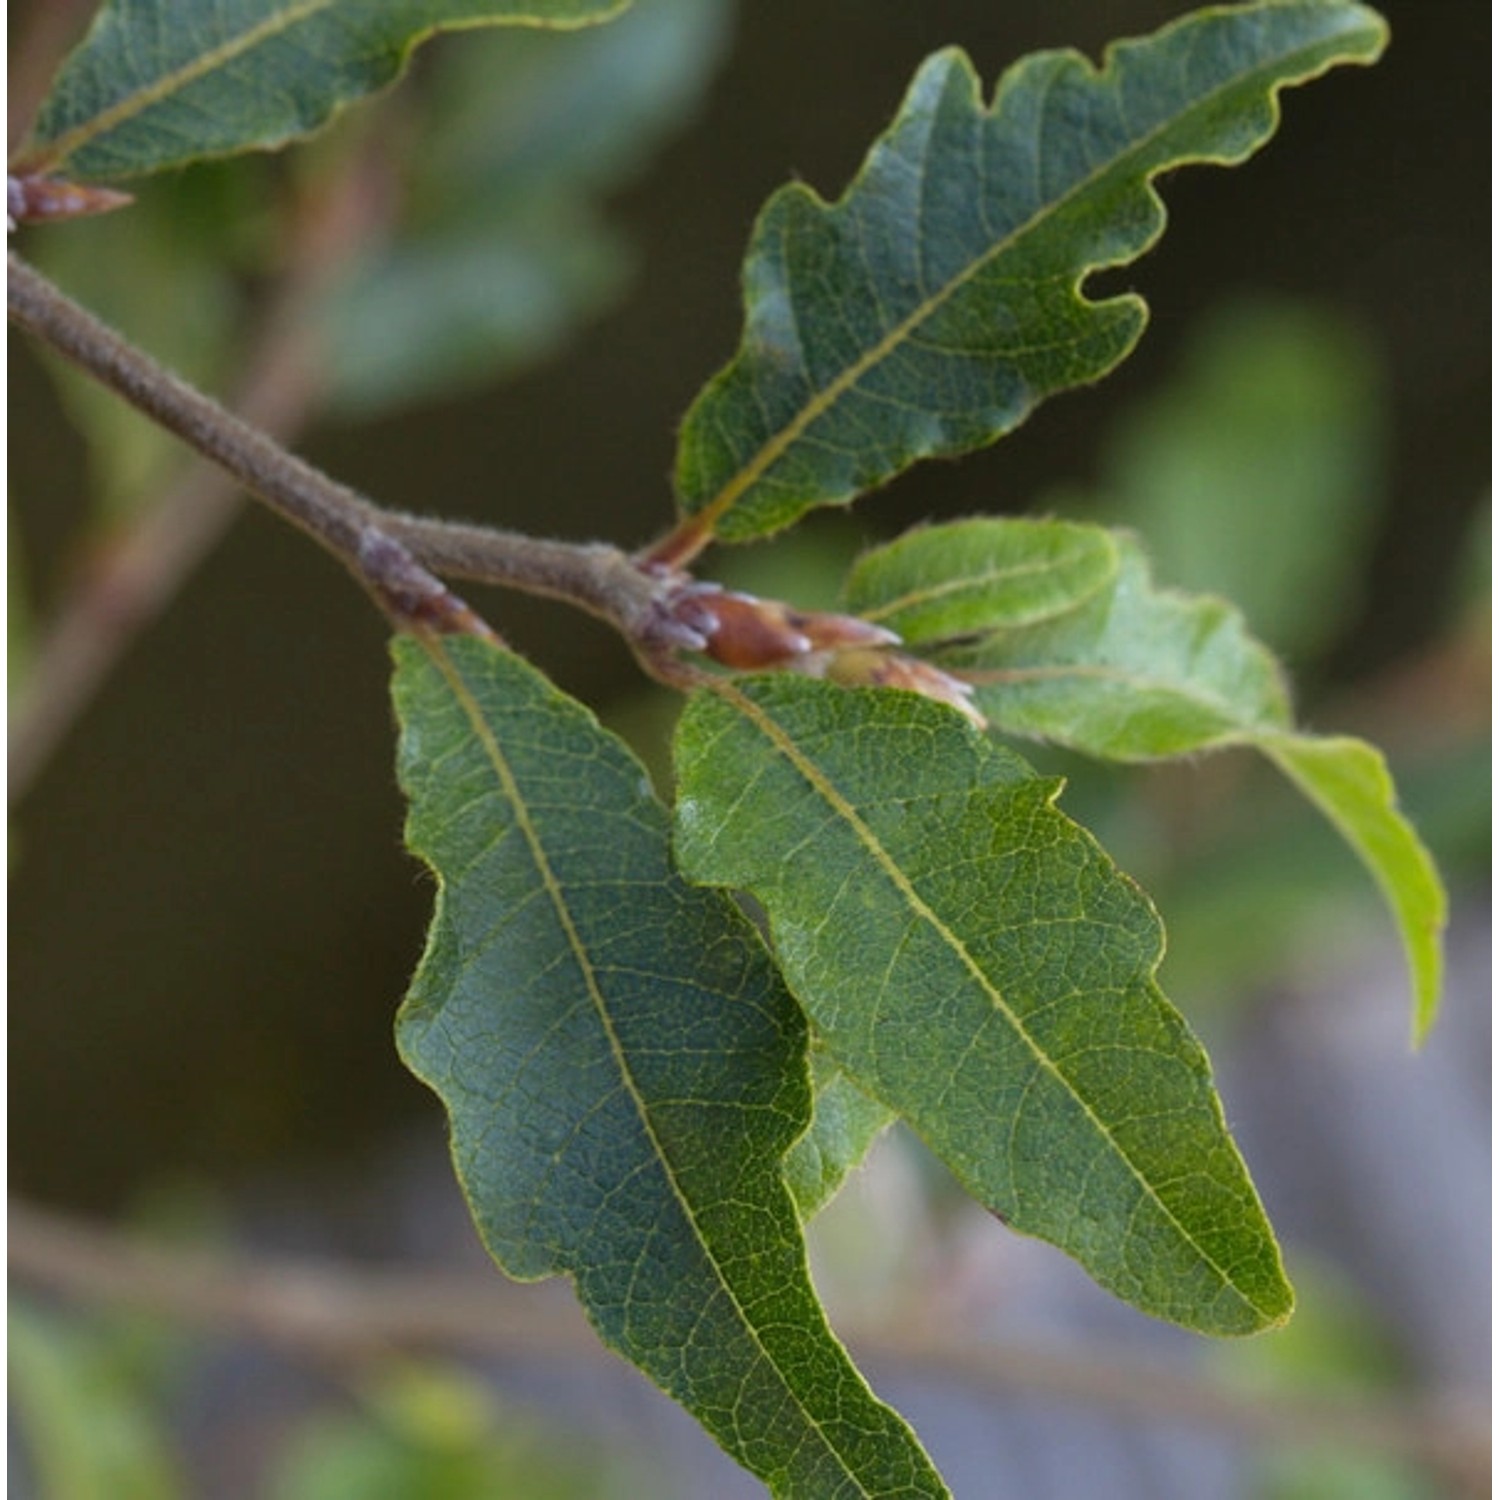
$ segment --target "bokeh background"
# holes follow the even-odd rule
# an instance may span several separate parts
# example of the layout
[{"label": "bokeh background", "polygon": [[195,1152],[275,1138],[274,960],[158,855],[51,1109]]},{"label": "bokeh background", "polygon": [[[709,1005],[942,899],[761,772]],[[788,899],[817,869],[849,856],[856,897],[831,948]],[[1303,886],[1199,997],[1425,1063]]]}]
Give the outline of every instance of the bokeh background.
[{"label": "bokeh background", "polygon": [[[1489,1283],[1489,6],[1386,0],[1394,41],[1385,60],[1287,93],[1278,137],[1240,169],[1187,169],[1165,182],[1170,227],[1155,251],[1099,283],[1145,294],[1153,320],[1137,353],[1100,386],[1058,398],[988,452],[912,471],[847,514],[815,519],[790,539],[713,560],[723,576],[813,605],[829,601],[850,555],[920,518],[1034,509],[1137,526],[1170,584],[1228,592],[1294,667],[1303,721],[1380,742],[1455,897],[1449,1005],[1425,1054],[1407,1054],[1403,963],[1374,893],[1312,812],[1242,756],[1109,775],[1071,762],[1066,802],[1158,899],[1171,935],[1166,987],[1210,1043],[1233,1120],[1304,1293],[1299,1323],[1244,1350],[1202,1349],[1110,1304],[1058,1257],[968,1210],[911,1144],[894,1136],[814,1231],[817,1274],[835,1310],[888,1330],[944,1311],[1004,1347],[1063,1348],[1102,1367],[1139,1356],[1262,1392],[1386,1400],[1419,1413],[1486,1395]],[[837,196],[928,51],[958,42],[988,82],[1023,52],[1142,33],[1189,8],[1144,0],[827,4],[770,0],[643,0],[616,37],[457,36],[433,42],[404,86],[302,150],[144,181],[131,213],[19,234],[19,248],[140,341],[227,397],[242,389],[248,350],[269,348],[273,419],[312,460],[388,506],[635,546],[668,525],[675,422],[739,339],[738,265],[758,205],[790,177]],[[249,1251],[475,1269],[480,1257],[446,1172],[440,1109],[394,1058],[390,1021],[420,948],[431,887],[401,846],[382,622],[332,562],[275,519],[245,507],[128,644],[69,728],[27,764],[11,822],[10,1186],[29,1202]],[[85,1386],[135,1434],[149,1494],[754,1494],[662,1398],[571,1335],[547,1353],[350,1374],[223,1336],[208,1341],[29,1298],[18,1309],[22,1470],[36,1476],[35,1432],[89,1430]],[[1421,1495],[1461,1491],[1475,1470],[1254,1437],[1184,1411],[1149,1414],[904,1360],[894,1333],[874,1372],[965,1495]],[[11,703],[45,694],[48,629],[94,590],[149,506],[183,481],[171,446],[11,338]],[[672,709],[604,629],[561,606],[469,590],[505,635],[634,741],[658,773]],[[23,108],[89,7],[36,1],[10,7],[14,103]],[[565,1290],[517,1293],[570,1328]]]}]

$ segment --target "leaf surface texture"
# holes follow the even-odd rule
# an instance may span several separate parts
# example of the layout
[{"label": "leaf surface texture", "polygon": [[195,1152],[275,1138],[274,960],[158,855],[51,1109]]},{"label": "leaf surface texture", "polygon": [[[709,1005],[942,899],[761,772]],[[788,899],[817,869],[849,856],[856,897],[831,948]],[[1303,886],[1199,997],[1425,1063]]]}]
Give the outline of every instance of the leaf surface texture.
[{"label": "leaf surface texture", "polygon": [[[846,604],[872,618],[897,621],[911,650],[975,686],[975,702],[996,729],[1055,742],[1107,760],[1146,761],[1242,743],[1265,753],[1325,815],[1368,867],[1387,901],[1405,947],[1412,985],[1414,1034],[1420,1039],[1435,1017],[1441,995],[1446,901],[1438,871],[1416,832],[1397,807],[1392,780],[1377,749],[1352,737],[1319,737],[1296,731],[1280,669],[1271,653],[1249,634],[1238,611],[1221,599],[1156,587],[1140,543],[1128,534],[1054,523],[1030,523],[996,519],[921,529],[857,560],[845,587]],[[994,605],[981,589],[1001,553],[1024,576],[1029,553],[1040,575],[1079,530],[1112,537],[1117,567],[1110,580],[1065,610],[1030,622]],[[942,574],[950,597],[972,601],[960,620],[935,618],[905,606]]]},{"label": "leaf surface texture", "polygon": [[191,0],[106,0],[85,38],[65,62],[18,157],[29,170],[62,171],[78,179],[137,175],[244,150],[273,148],[319,128],[343,107],[397,78],[414,46],[437,30],[493,24],[576,26],[608,18],[628,0]]},{"label": "leaf surface texture", "polygon": [[1285,1319],[1292,1302],[1269,1227],[1226,1127],[1202,1049],[1153,981],[1163,941],[1155,911],[1086,834],[1053,806],[1058,788],[943,706],[904,692],[845,688],[786,675],[726,682],[693,698],[678,729],[678,858],[691,879],[749,890],[766,909],[782,970],[834,1060],[859,1087],[902,1116],[980,1201],[1016,1228],[1063,1247],[1109,1290],[1146,1311],[1209,1333],[1247,1333]]},{"label": "leaf surface texture", "polygon": [[722,895],[689,887],[670,866],[667,821],[639,763],[583,709],[514,656],[484,642],[449,637],[429,644],[403,637],[395,643],[401,781],[411,801],[408,841],[439,876],[437,907],[426,951],[397,1023],[401,1055],[448,1107],[456,1168],[484,1242],[503,1268],[521,1279],[568,1273],[598,1334],[683,1404],[737,1460],[785,1496],[927,1496],[947,1493],[907,1426],[872,1395],[829,1329],[809,1282],[797,1214],[782,1177],[782,1159],[810,1116],[805,1025],[754,931]]}]

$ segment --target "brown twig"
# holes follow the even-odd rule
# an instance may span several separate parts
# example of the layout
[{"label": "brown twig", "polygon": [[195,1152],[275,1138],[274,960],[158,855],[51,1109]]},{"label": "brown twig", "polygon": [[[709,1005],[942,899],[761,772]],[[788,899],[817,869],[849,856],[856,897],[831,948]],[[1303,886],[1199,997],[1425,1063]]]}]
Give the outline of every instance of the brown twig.
[{"label": "brown twig", "polygon": [[[434,1350],[451,1354],[589,1357],[601,1349],[575,1305],[515,1287],[501,1280],[272,1258],[247,1261],[158,1245],[14,1201],[9,1208],[9,1256],[14,1276],[36,1290],[103,1305],[127,1307],[272,1344],[301,1359],[354,1363],[400,1350]],[[1136,1418],[1198,1425],[1266,1444],[1331,1444],[1407,1458],[1441,1471],[1467,1494],[1486,1494],[1490,1447],[1486,1402],[1464,1399],[1333,1399],[1249,1394],[1198,1372],[1171,1369],[1122,1354],[980,1343],[967,1331],[910,1318],[845,1328],[850,1344],[868,1360],[924,1368],[989,1389],[1091,1405]]]}]

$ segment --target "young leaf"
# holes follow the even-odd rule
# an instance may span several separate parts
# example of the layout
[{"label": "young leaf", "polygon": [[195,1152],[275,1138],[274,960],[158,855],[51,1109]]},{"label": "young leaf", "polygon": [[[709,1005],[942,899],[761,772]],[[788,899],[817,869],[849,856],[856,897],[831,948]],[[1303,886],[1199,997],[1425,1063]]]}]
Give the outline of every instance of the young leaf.
[{"label": "young leaf", "polygon": [[84,40],[67,59],[14,163],[15,169],[59,171],[80,180],[138,175],[245,150],[273,148],[318,129],[342,108],[397,78],[414,47],[437,30],[493,24],[578,26],[609,18],[629,0],[195,0],[106,0]]},{"label": "young leaf", "polygon": [[[1246,632],[1240,615],[1225,601],[1153,588],[1148,561],[1137,541],[1127,534],[1070,525],[1068,533],[1092,530],[1110,540],[1114,565],[1107,583],[1068,609],[1030,623],[999,612],[986,619],[980,598],[957,630],[932,631],[920,614],[901,618],[904,648],[975,684],[975,702],[991,723],[1010,732],[1055,741],[1107,759],[1130,760],[1159,758],[1241,741],[1253,730],[1290,728],[1290,711],[1283,678],[1275,659]],[[949,588],[961,596],[967,579],[987,577],[990,555],[1006,548],[1016,569],[1030,550],[1041,567],[1056,549],[1045,542],[1049,523],[1033,523],[1024,531],[1014,521],[994,519],[921,529],[856,561],[845,589],[846,605],[866,617],[884,619],[886,612],[926,584],[938,564],[950,565]]]},{"label": "young leaf", "polygon": [[854,605],[866,618],[895,631],[906,643],[940,639],[1003,626],[1015,628],[1035,624],[1070,611],[1111,582],[1119,568],[1116,539],[1102,528],[1057,521],[977,519],[917,530],[891,544],[865,554],[856,565],[848,590],[871,603]]},{"label": "young leaf", "polygon": [[692,699],[678,729],[678,860],[692,880],[748,889],[766,909],[782,969],[834,1059],[860,1087],[905,1118],[978,1200],[1019,1230],[1045,1238],[1077,1258],[1104,1287],[1146,1311],[1204,1332],[1241,1335],[1285,1320],[1292,1302],[1271,1231],[1226,1126],[1203,1051],[1152,979],[1164,942],[1154,909],[1086,834],[1053,806],[1060,783],[1039,777],[944,706],[907,693],[836,686],[786,675],[722,683]]},{"label": "young leaf", "polygon": [[[1156,589],[1139,543],[1117,533],[1119,568],[1111,584],[1055,618],[1022,626],[1000,611],[986,622],[977,610],[965,617],[962,638],[930,634],[921,615],[905,616],[906,648],[975,686],[975,703],[995,728],[1049,740],[1108,760],[1149,760],[1235,744],[1259,747],[1324,812],[1372,872],[1394,915],[1407,955],[1414,996],[1414,1033],[1419,1040],[1435,1016],[1440,997],[1446,899],[1432,859],[1396,805],[1390,779],[1377,750],[1351,738],[1324,739],[1295,732],[1279,668],[1270,653],[1249,635],[1237,611],[1220,599]],[[1014,521],[989,520],[920,530],[857,561],[845,590],[848,606],[878,620],[931,579],[940,564],[955,569],[949,585],[961,596],[965,578],[983,579],[1001,533],[1011,534],[1014,563],[1032,546],[1040,567],[1051,554],[1037,531],[1019,531]]]},{"label": "young leaf", "polygon": [[796,1212],[782,1177],[783,1156],[809,1120],[804,1024],[753,930],[724,897],[690,888],[671,868],[665,817],[637,760],[586,711],[513,655],[476,639],[396,640],[401,782],[411,800],[408,842],[436,871],[440,891],[427,949],[397,1023],[402,1056],[448,1107],[456,1168],[484,1242],[504,1270],[521,1279],[568,1273],[599,1335],[683,1404],[733,1456],[783,1496],[911,1496],[947,1493],[907,1426],[872,1395],[830,1331],[811,1287]]},{"label": "young leaf", "polygon": [[700,394],[682,428],[676,468],[679,508],[699,536],[743,541],[786,527],[812,506],[844,503],[925,456],[957,453],[996,441],[1051,393],[1100,378],[1130,351],[1146,323],[1146,304],[1135,294],[1089,302],[1079,288],[1090,271],[1132,261],[1161,234],[1166,216],[1151,180],[1164,170],[1192,162],[1235,163],[1251,155],[1276,128],[1278,91],[1344,62],[1371,62],[1385,46],[1386,29],[1376,13],[1345,0],[1275,0],[1268,4],[1192,14],[1149,38],[1113,45],[1101,73],[1073,50],[1035,54],[1008,70],[987,110],[971,62],[956,49],[938,53],[921,67],[892,126],[876,145],[844,198],[830,206],[800,184],[777,191],[758,220],[744,269],[746,327],[739,354]]}]

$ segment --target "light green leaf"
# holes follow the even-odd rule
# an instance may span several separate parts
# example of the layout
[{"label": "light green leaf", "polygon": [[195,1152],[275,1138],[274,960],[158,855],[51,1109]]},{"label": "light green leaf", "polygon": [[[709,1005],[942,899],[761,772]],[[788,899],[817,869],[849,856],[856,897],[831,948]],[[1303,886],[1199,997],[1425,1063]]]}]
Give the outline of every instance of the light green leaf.
[{"label": "light green leaf", "polygon": [[1203,1051],[1152,979],[1164,942],[1155,910],[1087,835],[1053,806],[1060,783],[1039,777],[948,708],[905,692],[852,689],[786,675],[723,683],[691,700],[678,731],[678,860],[691,879],[749,890],[767,911],[782,969],[834,1059],[858,1085],[904,1118],[980,1202],[1016,1227],[1063,1247],[1105,1287],[1143,1310],[1205,1332],[1240,1335],[1283,1321],[1292,1303],[1272,1234],[1226,1127]]},{"label": "light green leaf", "polygon": [[860,1164],[874,1142],[894,1118],[893,1111],[858,1087],[816,1041],[811,1055],[813,1087],[813,1124],[788,1153],[783,1171],[804,1223],[814,1217],[836,1193],[847,1176]]},{"label": "light green leaf", "polygon": [[1256,737],[1255,744],[1320,808],[1362,859],[1384,895],[1400,931],[1406,951],[1414,999],[1413,1040],[1419,1044],[1436,1017],[1441,997],[1443,977],[1442,937],[1447,918],[1446,896],[1436,866],[1410,823],[1397,810],[1395,790],[1383,758],[1375,748],[1358,739],[1265,733]]},{"label": "light green leaf", "polygon": [[15,163],[29,171],[61,172],[80,180],[137,175],[244,150],[274,148],[317,130],[346,105],[390,83],[402,72],[412,48],[438,30],[497,24],[579,26],[609,18],[629,0],[191,0],[106,0],[87,35],[64,64]]},{"label": "light green leaf", "polygon": [[1066,612],[1106,587],[1120,566],[1115,539],[1103,528],[1048,521],[1013,520],[1002,523],[980,518],[916,531],[859,559],[852,572],[847,593],[873,602],[862,613],[912,642],[958,636],[974,630],[1032,625]]},{"label": "light green leaf", "polygon": [[[1232,745],[1252,745],[1266,753],[1325,814],[1371,870],[1396,919],[1412,975],[1415,1035],[1422,1036],[1436,1014],[1441,988],[1441,935],[1447,907],[1436,868],[1410,824],[1396,808],[1393,788],[1377,750],[1354,739],[1324,739],[1295,732],[1279,668],[1270,653],[1249,635],[1238,612],[1221,600],[1156,589],[1138,541],[1117,532],[1119,569],[1111,584],[1066,613],[1032,626],[1015,626],[1001,613],[987,626],[977,613],[966,618],[967,635],[956,639],[924,635],[920,617],[906,645],[924,658],[975,685],[975,702],[992,725],[1007,732],[1045,739],[1109,760],[1148,760]],[[845,597],[851,607],[875,617],[931,577],[939,559],[983,574],[982,549],[975,549],[968,564],[945,531],[970,542],[984,528],[996,534],[1015,529],[1015,521],[991,520],[923,530],[862,558],[852,570]],[[1018,533],[1014,556],[1035,545],[1039,559],[1048,556],[1034,532]]]},{"label": "light green leaf", "polygon": [[1275,131],[1278,91],[1344,62],[1370,62],[1385,46],[1386,26],[1374,12],[1343,0],[1280,0],[1259,6],[1211,9],[1176,22],[1150,38],[1112,45],[1101,73],[1073,50],[1035,54],[1007,71],[988,110],[969,59],[954,49],[935,54],[918,72],[901,110],[844,196],[832,207],[800,184],[777,191],[758,220],[744,269],[746,328],[738,356],[701,392],[682,428],[676,470],[680,510],[699,535],[740,541],[778,530],[815,505],[844,503],[920,459],[985,446],[1018,425],[1043,397],[1103,376],[1131,350],[1146,323],[1146,304],[1133,293],[1089,302],[1079,290],[1089,272],[1132,261],[1162,233],[1166,214],[1151,180],[1164,170],[1193,162],[1235,163],[1251,155]]},{"label": "light green leaf", "polygon": [[107,1496],[114,1500],[168,1500],[187,1493],[169,1445],[163,1403],[145,1372],[133,1367],[123,1340],[106,1329],[79,1323],[12,1297],[8,1319],[9,1393],[17,1423],[14,1435],[25,1452],[36,1493],[62,1500],[86,1500]]},{"label": "light green leaf", "polygon": [[[1243,741],[1251,731],[1290,728],[1290,710],[1283,678],[1275,659],[1248,634],[1236,609],[1219,599],[1156,589],[1141,545],[1127,533],[1106,533],[1112,540],[1117,566],[1108,586],[1095,591],[1074,608],[1031,624],[1011,624],[1004,614],[987,623],[976,610],[967,617],[963,636],[929,634],[920,619],[908,624],[907,648],[976,685],[975,701],[990,722],[1010,732],[1051,740],[1112,760],[1146,760]],[[852,610],[875,617],[931,572],[928,554],[946,554],[948,526],[924,529],[862,558],[851,572],[845,598]],[[988,530],[994,550],[1008,545],[1018,567],[1028,546],[1043,560],[1051,551],[1042,544],[1046,522],[1023,533],[1012,520],[963,523],[967,541]],[[969,564],[972,571],[983,574],[983,560]]]},{"label": "light green leaf", "polygon": [[397,1023],[402,1056],[448,1107],[456,1168],[486,1247],[514,1277],[568,1274],[603,1341],[638,1365],[779,1496],[914,1496],[946,1493],[905,1423],[871,1394],[830,1331],[811,1287],[795,1207],[782,1179],[783,1156],[809,1122],[804,1023],[752,928],[724,897],[691,889],[671,869],[665,816],[638,761],[585,710],[517,658],[480,640],[396,641],[401,781],[411,801],[408,841],[439,875],[437,907],[426,951]]}]

